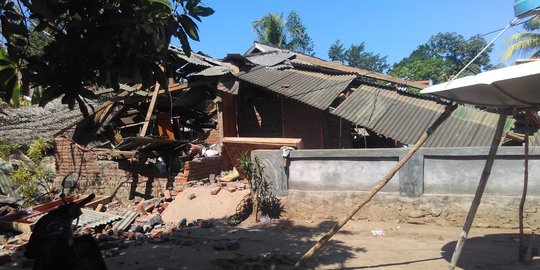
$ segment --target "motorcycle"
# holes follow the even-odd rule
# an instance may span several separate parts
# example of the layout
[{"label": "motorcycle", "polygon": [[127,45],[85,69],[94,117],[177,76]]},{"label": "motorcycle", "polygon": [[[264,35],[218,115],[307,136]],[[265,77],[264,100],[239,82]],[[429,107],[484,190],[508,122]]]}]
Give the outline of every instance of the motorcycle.
[{"label": "motorcycle", "polygon": [[66,180],[72,174],[65,176],[62,182],[62,190],[59,196],[62,200],[63,204],[52,210],[38,220],[34,227],[24,254],[28,258],[34,260],[32,269],[37,270],[59,269],[72,270],[78,269],[95,270],[106,270],[107,267],[102,257],[97,241],[90,235],[83,235],[75,237],[73,231],[73,221],[82,215],[82,208],[86,204],[94,199],[95,195],[91,194],[87,197],[78,203],[66,201],[64,192]]}]

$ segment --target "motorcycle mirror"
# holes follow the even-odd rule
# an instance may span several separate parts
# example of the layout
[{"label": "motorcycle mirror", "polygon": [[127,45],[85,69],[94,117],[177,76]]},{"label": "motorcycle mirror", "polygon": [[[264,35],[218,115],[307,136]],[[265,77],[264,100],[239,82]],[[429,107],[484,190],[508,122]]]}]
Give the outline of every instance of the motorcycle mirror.
[{"label": "motorcycle mirror", "polygon": [[74,187],[75,186],[76,178],[77,175],[76,174],[72,172],[64,177],[61,184],[64,189],[67,188],[69,189]]}]

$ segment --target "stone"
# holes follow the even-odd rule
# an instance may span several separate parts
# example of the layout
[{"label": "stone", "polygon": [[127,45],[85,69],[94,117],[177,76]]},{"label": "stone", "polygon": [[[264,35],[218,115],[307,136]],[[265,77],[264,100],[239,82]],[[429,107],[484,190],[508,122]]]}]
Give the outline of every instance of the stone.
[{"label": "stone", "polygon": [[434,217],[439,217],[442,213],[442,209],[435,208],[431,210],[431,215]]},{"label": "stone", "polygon": [[217,195],[221,189],[221,187],[217,187],[213,189],[212,189],[210,193],[212,194],[210,195]]},{"label": "stone", "polygon": [[200,228],[211,228],[213,225],[213,223],[205,220],[199,219],[196,222],[197,226]]},{"label": "stone", "polygon": [[188,195],[188,199],[190,200],[194,200],[192,199],[196,198],[196,195],[192,193]]},{"label": "stone", "polygon": [[187,220],[188,219],[184,218],[179,221],[178,228],[183,228],[187,226]]},{"label": "stone", "polygon": [[409,217],[414,218],[420,218],[426,216],[426,213],[422,211],[414,210],[416,211],[413,211],[409,212]]}]

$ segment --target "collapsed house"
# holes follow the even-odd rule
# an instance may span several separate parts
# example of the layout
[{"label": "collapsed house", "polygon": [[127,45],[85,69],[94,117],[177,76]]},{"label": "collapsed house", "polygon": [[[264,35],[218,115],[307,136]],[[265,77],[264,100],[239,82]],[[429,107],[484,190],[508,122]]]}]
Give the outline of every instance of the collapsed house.
[{"label": "collapsed house", "polygon": [[[446,102],[439,99],[417,95],[405,91],[406,87],[421,89],[427,85],[391,77],[387,75],[349,67],[333,62],[327,62],[310,56],[256,43],[243,55],[228,55],[225,60],[237,65],[239,72],[222,76],[218,89],[220,90],[223,133],[225,137],[267,137],[300,138],[305,149],[373,148],[402,147],[415,142],[420,135],[436,118],[444,109]],[[427,147],[469,147],[489,145],[491,136],[495,129],[498,115],[470,107],[460,106],[427,143]],[[514,120],[509,119],[505,128],[505,133],[512,127]]]},{"label": "collapsed house", "polygon": [[[153,191],[169,187],[176,182],[207,178],[211,174],[217,174],[235,165],[240,154],[255,149],[278,149],[283,145],[307,149],[324,149],[405,147],[415,142],[417,138],[437,117],[444,109],[446,102],[439,99],[416,95],[406,91],[406,87],[420,89],[426,85],[352,67],[261,44],[255,43],[244,55],[230,54],[222,62],[201,54],[184,55],[181,50],[173,48],[179,65],[186,79],[172,79],[166,89],[159,87],[144,92],[135,85],[124,85],[120,93],[107,90],[97,92],[108,101],[101,104],[90,104],[91,117],[83,118],[77,110],[53,111],[47,119],[29,124],[12,122],[0,130],[5,133],[21,125],[41,125],[41,129],[55,130],[41,135],[47,137],[54,136],[57,180],[72,172],[79,173],[79,189],[126,198],[149,197]],[[470,107],[460,106],[426,143],[426,147],[463,147],[488,146],[495,128],[498,115]],[[223,154],[195,159],[189,148],[191,143],[202,143],[207,146],[214,145],[219,154],[223,145]],[[515,119],[508,119],[504,130],[515,140],[520,138],[514,133],[508,133],[515,123]],[[24,131],[29,136],[39,136],[40,133]]]},{"label": "collapsed house", "polygon": [[57,180],[73,172],[78,174],[77,187],[80,192],[91,192],[116,196],[118,198],[150,197],[167,187],[171,187],[175,181],[184,181],[203,178],[212,173],[220,173],[222,169],[222,159],[217,148],[205,153],[193,151],[199,149],[193,145],[204,143],[208,145],[217,144],[219,140],[216,131],[216,122],[215,91],[218,77],[229,72],[229,68],[222,63],[200,53],[192,53],[189,58],[179,49],[172,47],[179,73],[183,74],[181,78],[171,78],[167,86],[157,86],[150,89],[140,89],[141,85],[123,84],[119,93],[109,89],[95,91],[103,103],[87,102],[87,109],[91,115],[85,118],[77,108],[72,111],[55,101],[42,108],[32,106],[18,109],[5,109],[0,119],[3,124],[0,131],[3,140],[20,143],[23,138],[27,142],[40,137],[50,140],[54,137],[54,144]]}]

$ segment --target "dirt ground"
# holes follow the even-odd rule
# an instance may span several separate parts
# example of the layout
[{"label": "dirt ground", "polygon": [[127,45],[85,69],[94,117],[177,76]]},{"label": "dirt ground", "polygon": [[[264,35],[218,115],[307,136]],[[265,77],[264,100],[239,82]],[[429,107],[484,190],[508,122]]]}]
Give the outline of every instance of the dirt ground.
[{"label": "dirt ground", "polygon": [[[204,219],[214,225],[210,228],[186,227],[174,230],[166,239],[148,239],[126,243],[114,252],[104,251],[109,269],[127,270],[150,269],[291,269],[293,263],[305,253],[325,233],[338,222],[334,219],[292,219],[288,218],[256,223],[253,216],[236,227],[229,226],[225,222],[226,217],[234,213],[237,204],[245,195],[247,191],[230,192],[224,188],[216,195],[210,195],[211,186],[198,186],[183,190],[161,215],[164,221],[174,226],[184,217],[189,222],[195,219]],[[447,269],[456,241],[461,231],[460,227],[429,225],[415,225],[396,221],[378,222],[363,220],[352,220],[328,242],[306,266],[310,269]],[[495,270],[510,269],[540,269],[540,257],[534,257],[530,264],[524,265],[518,261],[518,251],[517,230],[480,228],[472,228],[458,264],[458,269],[491,269]],[[0,269],[13,269],[30,268],[29,264],[15,258],[12,263],[1,265]],[[373,235],[373,230],[382,231],[384,235]],[[536,254],[540,244],[540,239],[534,245]]]},{"label": "dirt ground", "polygon": [[[333,220],[317,221],[278,220],[267,223],[257,223],[249,222],[233,228],[223,224],[216,224],[214,228],[206,229],[183,229],[173,237],[177,240],[161,243],[149,243],[121,250],[118,256],[106,258],[109,269],[272,269],[270,268],[243,268],[252,257],[272,258],[278,269],[291,269],[286,261],[294,261],[310,248],[315,241],[335,224]],[[460,229],[427,225],[402,224],[389,222],[379,223],[363,221],[351,221],[327,244],[307,266],[312,269],[446,269],[455,245],[455,240],[459,234]],[[517,236],[515,231],[495,229],[477,229],[473,228],[469,239],[466,243],[457,269],[540,269],[540,258],[536,256],[531,264],[523,265],[517,259]],[[241,247],[235,250],[216,250],[219,245],[231,239],[238,240]],[[384,236],[372,236],[372,229],[384,230]],[[217,266],[214,260],[230,259],[223,267]],[[264,259],[258,261],[265,263]]]}]

